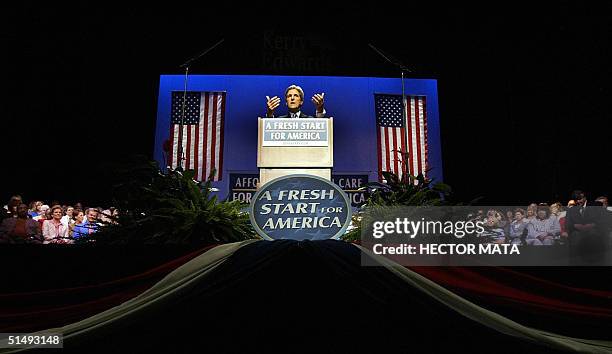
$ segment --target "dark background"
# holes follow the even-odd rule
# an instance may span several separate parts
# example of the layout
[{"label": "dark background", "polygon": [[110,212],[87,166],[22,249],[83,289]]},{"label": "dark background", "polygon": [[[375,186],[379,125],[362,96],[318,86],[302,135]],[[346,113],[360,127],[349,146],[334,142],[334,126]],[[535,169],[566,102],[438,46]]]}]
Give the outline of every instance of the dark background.
[{"label": "dark background", "polygon": [[[453,187],[456,200],[468,201],[482,195],[482,203],[525,204],[535,201],[567,201],[572,188],[585,188],[593,198],[611,192],[607,177],[610,134],[608,127],[611,87],[611,6],[560,2],[549,6],[539,5],[426,5],[412,4],[399,9],[382,2],[365,7],[333,7],[326,3],[307,3],[245,7],[177,4],[115,7],[90,5],[26,5],[0,10],[2,71],[0,107],[2,122],[2,184],[0,202],[19,192],[25,200],[38,199],[101,204],[108,203],[109,179],[115,164],[133,153],[152,156],[159,74],[181,74],[180,64],[225,37],[225,42],[191,67],[193,73],[367,76],[398,77],[400,73],[366,46],[370,42],[398,58],[414,71],[408,76],[438,79],[444,180]],[[288,62],[289,52],[308,59],[302,62]]]}]

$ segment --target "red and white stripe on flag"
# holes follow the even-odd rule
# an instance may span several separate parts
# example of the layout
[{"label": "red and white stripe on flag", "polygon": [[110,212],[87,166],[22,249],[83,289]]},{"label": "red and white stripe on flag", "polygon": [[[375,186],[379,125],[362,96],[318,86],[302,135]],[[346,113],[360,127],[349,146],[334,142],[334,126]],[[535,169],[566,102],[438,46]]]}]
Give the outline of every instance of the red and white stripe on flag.
[{"label": "red and white stripe on flag", "polygon": [[420,174],[426,175],[426,171],[428,167],[427,121],[426,108],[426,100],[424,96],[411,96],[406,97],[407,123],[408,161],[407,165],[409,174],[416,176]]},{"label": "red and white stripe on flag", "polygon": [[379,171],[379,179],[382,180],[382,172],[392,172],[400,177],[403,175],[402,170],[403,166],[402,161],[402,155],[399,151],[405,151],[404,140],[405,129],[401,127],[392,127],[378,126],[378,147],[379,153],[378,157]]},{"label": "red and white stripe on flag", "polygon": [[[403,173],[407,168],[409,174],[416,176],[421,173],[425,176],[428,165],[427,125],[426,102],[426,98],[423,96],[406,96],[407,121],[403,127],[378,126],[377,136],[378,146],[378,161],[379,179],[383,180],[382,171],[391,172],[397,175],[401,179]],[[405,156],[409,159],[406,163],[402,163]],[[409,153],[403,156],[399,151]],[[406,149],[406,143],[409,147]]]},{"label": "red and white stripe on flag", "polygon": [[[207,180],[214,169],[213,181],[219,181],[222,177],[223,145],[225,109],[225,98],[226,94],[223,92],[201,92],[199,112],[199,122],[196,124],[186,124],[182,125],[183,158],[184,156],[183,165],[184,170],[194,170],[196,180],[201,181]],[[170,138],[172,150],[169,165],[174,169],[178,166],[179,148],[180,124],[171,124]]]}]

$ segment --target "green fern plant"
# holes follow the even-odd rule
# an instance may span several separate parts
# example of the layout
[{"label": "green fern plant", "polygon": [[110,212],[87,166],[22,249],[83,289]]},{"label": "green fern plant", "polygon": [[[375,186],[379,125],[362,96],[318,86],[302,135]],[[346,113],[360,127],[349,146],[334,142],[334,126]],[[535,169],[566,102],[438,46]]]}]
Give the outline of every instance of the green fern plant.
[{"label": "green fern plant", "polygon": [[181,172],[173,170],[163,173],[155,161],[140,161],[118,171],[118,177],[113,189],[113,202],[119,210],[119,216],[94,234],[96,242],[115,244],[208,244],[240,241],[257,237],[250,223],[249,217],[245,210],[246,204],[239,201],[219,201],[216,195],[212,195],[211,178],[204,182],[194,181],[194,171]]},{"label": "green fern plant", "polygon": [[343,236],[342,239],[348,241],[357,241],[361,239],[362,226],[364,217],[374,217],[378,214],[383,215],[386,211],[385,207],[402,206],[435,206],[448,205],[445,198],[451,194],[451,187],[441,182],[434,183],[433,179],[428,179],[422,174],[415,176],[406,173],[401,180],[395,173],[389,172],[381,172],[387,183],[373,182],[369,183],[363,188],[366,193],[366,201],[353,216],[353,221],[354,228]]}]

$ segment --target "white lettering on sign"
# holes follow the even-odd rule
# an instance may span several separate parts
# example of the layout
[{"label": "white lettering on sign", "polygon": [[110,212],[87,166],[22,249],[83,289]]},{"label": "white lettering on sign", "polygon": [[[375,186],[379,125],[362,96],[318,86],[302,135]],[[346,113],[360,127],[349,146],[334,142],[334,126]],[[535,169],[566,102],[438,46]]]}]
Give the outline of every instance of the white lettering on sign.
[{"label": "white lettering on sign", "polygon": [[291,213],[289,214],[300,213],[315,213],[317,206],[321,203],[297,203],[296,205],[290,204],[275,203],[273,204],[262,204],[261,206],[262,212],[259,214],[265,215],[271,212],[276,215],[278,214]]},{"label": "white lettering on sign", "polygon": [[[280,190],[279,195],[277,200],[281,201],[286,199],[287,200],[313,200],[334,199],[334,189],[328,190]],[[262,194],[268,194],[267,200],[271,200],[271,196],[269,194],[269,190]],[[262,196],[258,199],[261,200]]]},{"label": "white lettering on sign", "polygon": [[300,129],[305,130],[321,130],[325,129],[325,123],[323,122],[302,122],[300,126]]},{"label": "white lettering on sign", "polygon": [[324,217],[310,217],[284,218],[279,218],[275,220],[269,217],[263,227],[263,228],[272,230],[277,229],[292,229],[315,228],[320,228],[341,227],[340,217],[330,217],[326,216]]},{"label": "white lettering on sign", "polygon": [[273,129],[278,130],[297,130],[298,128],[298,122],[291,122],[275,121],[273,124]]},{"label": "white lettering on sign", "polygon": [[365,195],[362,193],[348,193],[348,195],[351,200],[352,204],[359,204],[365,202]]},{"label": "white lettering on sign", "polygon": [[252,195],[251,193],[239,192],[233,192],[232,196],[232,200],[239,200],[250,204]]},{"label": "white lettering on sign", "polygon": [[348,189],[357,189],[361,187],[362,183],[362,179],[358,178],[342,178],[338,179],[338,185],[343,188]]},{"label": "white lettering on sign", "polygon": [[262,193],[258,200],[266,199],[267,200],[272,200],[271,194],[270,191],[264,191],[266,192]]},{"label": "white lettering on sign", "polygon": [[240,178],[237,178],[235,184],[234,188],[241,188],[246,187],[255,188],[259,180],[258,178],[244,177]]},{"label": "white lettering on sign", "polygon": [[287,134],[287,138],[293,140],[321,140],[321,138],[320,133],[316,132],[291,132]]}]

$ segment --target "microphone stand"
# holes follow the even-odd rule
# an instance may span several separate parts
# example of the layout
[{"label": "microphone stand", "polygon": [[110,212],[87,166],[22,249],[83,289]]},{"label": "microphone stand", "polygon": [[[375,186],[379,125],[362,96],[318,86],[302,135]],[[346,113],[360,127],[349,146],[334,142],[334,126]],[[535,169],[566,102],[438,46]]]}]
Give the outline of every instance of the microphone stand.
[{"label": "microphone stand", "polygon": [[189,59],[179,67],[185,68],[184,88],[183,93],[182,108],[181,117],[179,125],[179,134],[178,141],[179,139],[178,156],[178,161],[176,171],[183,172],[183,160],[185,160],[183,148],[183,128],[185,116],[187,85],[189,72],[189,68],[192,63],[202,57],[222,43],[226,39],[222,39],[216,43],[212,46],[193,57]]},{"label": "microphone stand", "polygon": [[[402,114],[403,124],[406,130],[408,129],[407,118],[407,111],[406,100],[405,87],[404,82],[405,72],[414,72],[398,60],[390,55],[387,54],[373,45],[368,42],[368,46],[388,62],[393,65],[398,67],[401,72],[402,102],[403,106]],[[403,159],[402,164],[405,170],[402,177],[402,180],[405,181],[407,175],[408,167],[406,163],[409,163],[408,154],[407,135],[407,131],[403,135],[403,141],[406,152],[400,151]]]}]

